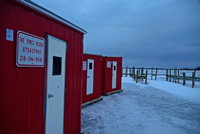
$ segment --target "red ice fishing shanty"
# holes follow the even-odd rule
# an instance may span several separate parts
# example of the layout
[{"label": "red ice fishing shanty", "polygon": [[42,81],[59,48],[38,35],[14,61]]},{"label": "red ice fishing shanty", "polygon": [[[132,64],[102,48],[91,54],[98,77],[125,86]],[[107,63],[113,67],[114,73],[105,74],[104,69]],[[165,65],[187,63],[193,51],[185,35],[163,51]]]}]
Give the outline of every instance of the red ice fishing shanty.
[{"label": "red ice fishing shanty", "polygon": [[122,71],[122,57],[115,57],[103,56],[102,59],[102,74],[101,78],[102,76],[101,83],[101,93],[104,95],[109,95],[109,94],[121,91],[124,91],[121,88]]},{"label": "red ice fishing shanty", "polygon": [[27,0],[0,0],[0,72],[0,134],[77,134],[81,129],[81,81],[83,53],[83,37],[86,31],[80,28],[55,14],[32,2]]},{"label": "red ice fishing shanty", "polygon": [[82,106],[86,105],[90,103],[93,103],[95,101],[104,99],[101,96],[101,73],[102,61],[102,57],[101,55],[85,54],[83,56],[83,67],[82,84]]}]

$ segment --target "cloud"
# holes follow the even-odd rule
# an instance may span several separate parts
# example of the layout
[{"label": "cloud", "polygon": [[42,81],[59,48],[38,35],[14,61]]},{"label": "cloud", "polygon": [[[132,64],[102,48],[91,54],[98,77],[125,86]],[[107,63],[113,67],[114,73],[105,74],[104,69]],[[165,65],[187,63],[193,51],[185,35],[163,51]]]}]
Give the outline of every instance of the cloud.
[{"label": "cloud", "polygon": [[153,66],[155,65],[159,67],[163,66],[170,67],[182,67],[185,64],[196,51],[197,53],[187,66],[193,67],[200,66],[200,14],[200,0],[162,0],[164,1],[156,0],[116,0],[79,0],[75,1],[63,0],[58,1],[33,0],[38,2],[54,12],[89,32],[85,35],[84,44],[84,52],[100,54],[104,55],[123,56],[123,66],[134,64],[134,66]]}]

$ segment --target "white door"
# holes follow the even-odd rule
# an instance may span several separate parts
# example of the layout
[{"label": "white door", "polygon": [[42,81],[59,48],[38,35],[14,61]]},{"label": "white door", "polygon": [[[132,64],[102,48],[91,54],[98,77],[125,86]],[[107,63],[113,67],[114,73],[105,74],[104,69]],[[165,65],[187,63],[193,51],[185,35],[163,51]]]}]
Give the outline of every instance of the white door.
[{"label": "white door", "polygon": [[65,79],[66,59],[66,54],[67,46],[66,42],[52,36],[48,35],[48,49],[47,68],[47,87],[46,106],[46,114],[45,129],[45,133],[48,134],[63,134],[64,128],[64,104],[65,84]]},{"label": "white door", "polygon": [[94,60],[92,59],[88,59],[87,62],[87,95],[94,93],[93,92],[93,81],[94,67]]},{"label": "white door", "polygon": [[116,84],[117,72],[117,62],[115,61],[113,61],[112,74],[112,89],[116,88]]}]

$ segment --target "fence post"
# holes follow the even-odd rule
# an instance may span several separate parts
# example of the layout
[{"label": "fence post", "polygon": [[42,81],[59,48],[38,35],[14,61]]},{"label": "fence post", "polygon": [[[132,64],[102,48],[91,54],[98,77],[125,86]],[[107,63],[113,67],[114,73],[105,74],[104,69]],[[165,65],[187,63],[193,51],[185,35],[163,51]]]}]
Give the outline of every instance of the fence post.
[{"label": "fence post", "polygon": [[171,68],[170,71],[169,82],[171,82]]},{"label": "fence post", "polygon": [[139,69],[138,76],[140,73],[140,67]]},{"label": "fence post", "polygon": [[135,67],[133,65],[133,76],[135,82]]},{"label": "fence post", "polygon": [[178,70],[178,84],[179,82],[179,68]]},{"label": "fence post", "polygon": [[166,69],[166,81],[168,81],[168,69]]},{"label": "fence post", "polygon": [[[174,78],[175,70],[174,68],[174,72],[172,76],[172,80],[174,83]],[[173,72],[173,69],[172,70]]]},{"label": "fence post", "polygon": [[126,66],[126,72],[125,77],[127,77],[127,72],[128,66]]},{"label": "fence post", "polygon": [[195,82],[195,72],[192,72],[192,88],[194,88]]},{"label": "fence post", "polygon": [[153,73],[153,68],[152,66],[151,75],[151,79],[152,81]]},{"label": "fence post", "polygon": [[157,74],[158,68],[156,68],[155,81],[157,77]]},{"label": "fence post", "polygon": [[147,78],[148,70],[146,70],[146,75],[145,73],[146,79],[145,80],[145,84],[147,84]]},{"label": "fence post", "polygon": [[[143,73],[144,67],[142,67],[141,71],[141,75],[144,75],[144,71]],[[143,82],[143,78],[142,76],[142,80]]]},{"label": "fence post", "polygon": [[144,72],[144,67],[142,67],[141,70],[141,74],[142,76],[144,74],[143,70]]},{"label": "fence post", "polygon": [[137,70],[136,77],[136,83],[138,83],[138,76],[139,70]]},{"label": "fence post", "polygon": [[176,82],[177,71],[177,67],[175,67],[174,74],[174,78],[176,84]]},{"label": "fence post", "polygon": [[183,72],[183,85],[185,85],[185,72]]}]

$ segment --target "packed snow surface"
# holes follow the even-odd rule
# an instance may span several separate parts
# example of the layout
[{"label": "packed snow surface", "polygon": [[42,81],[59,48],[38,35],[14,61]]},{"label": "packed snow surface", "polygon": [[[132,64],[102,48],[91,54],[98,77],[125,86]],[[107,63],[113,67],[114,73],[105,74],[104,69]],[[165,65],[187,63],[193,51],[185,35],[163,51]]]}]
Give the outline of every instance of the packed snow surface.
[{"label": "packed snow surface", "polygon": [[161,134],[200,134],[200,83],[198,82],[195,83],[195,88],[192,88],[190,82],[186,81],[186,86],[182,86],[182,82],[178,83],[171,82],[165,81],[164,77],[160,77],[156,80],[151,80],[148,77],[148,84],[144,84],[144,81],[139,80],[137,84],[131,77],[122,77],[122,86],[123,92],[118,93],[108,96],[104,96],[103,100],[98,102],[91,105],[83,106],[81,114],[81,129],[86,131],[90,134]]}]

